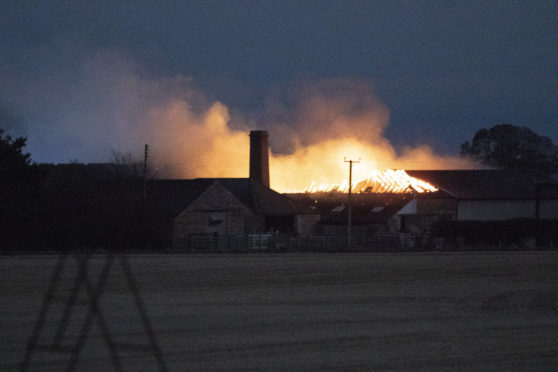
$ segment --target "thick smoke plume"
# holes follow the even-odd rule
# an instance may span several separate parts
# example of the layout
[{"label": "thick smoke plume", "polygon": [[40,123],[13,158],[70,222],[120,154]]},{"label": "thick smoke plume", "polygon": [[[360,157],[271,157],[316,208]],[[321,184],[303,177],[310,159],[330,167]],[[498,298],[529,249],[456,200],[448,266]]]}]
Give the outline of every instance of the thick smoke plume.
[{"label": "thick smoke plume", "polygon": [[157,176],[177,178],[216,177],[248,177],[249,129],[266,129],[270,132],[271,156],[271,183],[273,188],[284,191],[307,186],[313,181],[320,183],[340,183],[348,174],[344,157],[362,161],[354,167],[354,179],[365,178],[371,170],[392,168],[417,169],[469,168],[473,166],[461,158],[439,156],[427,145],[396,150],[385,137],[384,130],[389,125],[389,111],[366,83],[344,79],[309,83],[298,89],[293,104],[289,106],[274,102],[257,123],[243,123],[237,118],[231,118],[230,110],[223,103],[210,101],[197,91],[188,77],[154,78],[145,76],[125,58],[112,52],[100,52],[81,60],[77,69],[58,78],[45,74],[31,81],[21,78],[8,81],[13,96],[0,98],[17,117],[22,117],[29,140],[29,149],[35,161],[64,162],[73,159],[83,162],[101,162],[109,160],[111,151],[129,152],[140,155],[146,142],[151,147],[153,167]]}]

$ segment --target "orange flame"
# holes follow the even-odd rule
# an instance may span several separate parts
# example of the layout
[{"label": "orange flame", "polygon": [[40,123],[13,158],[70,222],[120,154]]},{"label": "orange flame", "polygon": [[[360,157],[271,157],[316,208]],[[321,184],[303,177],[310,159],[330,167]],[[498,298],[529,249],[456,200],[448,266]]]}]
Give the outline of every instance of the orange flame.
[{"label": "orange flame", "polygon": [[[403,170],[384,170],[386,171],[373,170],[367,178],[356,183],[352,187],[352,193],[407,193],[416,192],[421,193],[438,191],[438,189],[432,185],[422,180],[410,176]],[[291,190],[290,193],[304,193],[327,192],[333,191],[347,193],[349,189],[349,182],[345,180],[339,184],[327,184],[329,183],[318,184],[314,182],[307,188],[300,190]]]}]

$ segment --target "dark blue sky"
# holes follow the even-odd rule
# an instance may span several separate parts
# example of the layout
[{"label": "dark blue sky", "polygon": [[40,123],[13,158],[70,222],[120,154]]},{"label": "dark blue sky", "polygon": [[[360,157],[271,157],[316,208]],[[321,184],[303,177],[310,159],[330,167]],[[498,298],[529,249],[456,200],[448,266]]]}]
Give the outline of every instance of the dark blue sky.
[{"label": "dark blue sky", "polygon": [[[81,99],[70,103],[67,97],[87,97],[74,82],[80,78],[87,60],[103,51],[118,55],[118,69],[131,64],[135,74],[156,81],[183,75],[208,100],[219,100],[247,121],[264,122],[270,101],[279,99],[288,110],[300,86],[306,83],[334,78],[348,78],[369,83],[379,98],[390,109],[391,120],[384,133],[395,146],[429,144],[439,153],[457,153],[462,142],[471,139],[476,130],[502,123],[526,126],[558,143],[558,1],[208,1],[177,2],[117,1],[104,2],[90,1],[60,2],[0,1],[0,108],[4,127],[13,133],[28,135],[32,156],[38,160],[61,159],[66,142],[72,142],[72,129],[53,123],[66,117],[56,107],[63,105],[81,106]],[[45,134],[48,128],[60,132],[61,141],[54,141]],[[72,154],[67,157],[87,159],[87,154]]]}]

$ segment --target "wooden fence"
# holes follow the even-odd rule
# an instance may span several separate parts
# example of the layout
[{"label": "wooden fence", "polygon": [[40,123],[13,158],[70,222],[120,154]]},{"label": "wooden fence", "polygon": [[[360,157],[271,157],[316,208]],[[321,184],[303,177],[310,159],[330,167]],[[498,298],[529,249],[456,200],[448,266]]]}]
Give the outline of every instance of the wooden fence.
[{"label": "wooden fence", "polygon": [[174,245],[174,249],[199,252],[204,251],[227,252],[258,252],[263,251],[284,252],[326,252],[349,251],[407,251],[440,250],[444,248],[443,240],[409,234],[379,233],[377,234],[358,234],[353,236],[351,246],[347,248],[347,240],[345,235],[321,235],[299,236],[276,234],[221,235],[211,235],[207,234],[193,235],[182,241],[178,242]]}]

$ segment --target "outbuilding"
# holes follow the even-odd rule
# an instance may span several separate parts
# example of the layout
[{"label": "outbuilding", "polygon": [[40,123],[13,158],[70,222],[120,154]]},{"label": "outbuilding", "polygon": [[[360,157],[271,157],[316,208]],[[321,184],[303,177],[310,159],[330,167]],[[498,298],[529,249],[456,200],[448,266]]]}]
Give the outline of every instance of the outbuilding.
[{"label": "outbuilding", "polygon": [[412,199],[395,214],[399,230],[417,233],[427,231],[435,221],[502,221],[514,219],[558,219],[558,183],[552,178],[529,171],[485,169],[487,170],[436,170],[406,171],[409,175],[427,182],[436,187],[438,191],[430,193],[416,193]]}]

